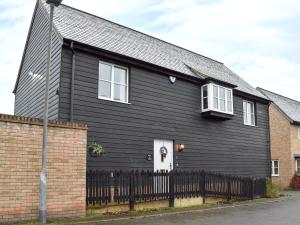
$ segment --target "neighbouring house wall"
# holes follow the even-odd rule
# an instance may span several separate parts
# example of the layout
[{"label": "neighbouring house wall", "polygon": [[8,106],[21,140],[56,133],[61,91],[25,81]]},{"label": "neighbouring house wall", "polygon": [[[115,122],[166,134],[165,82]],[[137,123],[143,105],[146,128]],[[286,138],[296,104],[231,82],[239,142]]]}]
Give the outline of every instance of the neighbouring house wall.
[{"label": "neighbouring house wall", "polygon": [[[37,219],[39,210],[39,178],[41,169],[42,129],[42,121],[38,119],[20,117],[4,115],[0,114],[0,216],[0,222]],[[49,217],[59,217],[80,216],[85,215],[86,175],[86,146],[87,130],[86,126],[76,123],[54,122],[50,122],[49,127],[47,154],[47,170],[48,182],[47,205]]]},{"label": "neighbouring house wall", "polygon": [[[202,169],[235,175],[256,176],[270,176],[270,164],[268,104],[256,102],[257,114],[257,127],[243,125],[243,98],[234,93],[234,119],[225,121],[201,117],[201,88],[199,84],[184,80],[178,78],[174,84],[170,83],[168,76],[133,66],[130,67],[130,104],[125,104],[98,99],[98,74],[99,60],[107,61],[107,59],[77,51],[76,58],[74,102],[74,120],[83,122],[88,124],[89,129],[88,133],[90,140],[94,140],[103,145],[105,152],[104,158],[88,158],[88,169],[148,169],[153,170],[153,161],[146,161],[146,154],[153,154],[153,139],[166,139],[185,144],[185,150],[180,153],[176,152],[174,160],[174,168],[183,169]],[[62,57],[62,69],[61,73],[59,118],[68,121],[70,112],[70,91],[72,54],[68,48],[63,48]]]},{"label": "neighbouring house wall", "polygon": [[291,180],[292,176],[294,175],[293,170],[293,159],[291,151],[291,125],[289,121],[281,111],[272,103],[269,108],[270,116],[270,129],[271,151],[271,160],[279,160],[279,177],[273,176],[272,179],[273,181],[282,187],[285,188],[289,187]]},{"label": "neighbouring house wall", "polygon": [[294,155],[296,154],[300,154],[300,139],[298,137],[298,130],[299,126],[293,125],[292,124],[290,129],[291,131],[291,137],[290,135],[291,140],[291,144],[292,162],[292,173],[295,174],[296,168],[296,164]]},{"label": "neighbouring house wall", "polygon": [[[48,14],[40,1],[37,1],[37,3],[28,36],[20,69],[17,83],[17,87],[15,90],[15,115],[42,118],[44,109],[45,89],[45,81],[47,58],[47,47],[48,39],[49,21]],[[61,52],[62,40],[54,28],[53,30],[52,37],[51,61],[49,83],[49,118],[54,120],[58,118],[58,97],[57,92],[59,87]]]}]

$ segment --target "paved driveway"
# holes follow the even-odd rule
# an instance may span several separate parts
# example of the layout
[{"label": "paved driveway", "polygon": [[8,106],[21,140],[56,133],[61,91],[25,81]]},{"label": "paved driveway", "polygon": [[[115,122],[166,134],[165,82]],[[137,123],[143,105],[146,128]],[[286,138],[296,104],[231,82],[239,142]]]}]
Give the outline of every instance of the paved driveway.
[{"label": "paved driveway", "polygon": [[274,202],[261,203],[232,207],[200,211],[195,211],[178,214],[166,214],[160,216],[130,219],[114,221],[106,221],[95,223],[89,223],[89,225],[162,225],[300,225],[300,192],[298,193],[292,193],[295,197],[291,199],[286,199]]}]

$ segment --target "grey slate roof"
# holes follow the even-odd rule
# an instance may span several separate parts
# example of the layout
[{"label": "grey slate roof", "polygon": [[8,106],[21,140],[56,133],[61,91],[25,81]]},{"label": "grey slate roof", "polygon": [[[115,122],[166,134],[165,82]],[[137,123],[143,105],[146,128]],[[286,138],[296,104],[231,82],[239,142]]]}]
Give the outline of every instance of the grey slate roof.
[{"label": "grey slate roof", "polygon": [[[182,73],[194,77],[200,78],[199,73],[204,75],[204,77],[209,77],[229,83],[237,86],[237,90],[263,98],[264,96],[249,84],[229,69],[222,63],[182,48],[129,28],[104,19],[70,7],[65,5],[61,5],[55,10],[54,23],[56,28],[63,38],[68,39],[95,47],[123,55]],[[42,0],[43,5],[49,13],[49,6]],[[190,68],[199,72],[195,73]]]},{"label": "grey slate roof", "polygon": [[258,90],[274,103],[274,104],[278,106],[282,112],[286,114],[286,115],[291,121],[292,122],[296,122],[300,123],[300,102],[281,95],[275,93],[261,88],[257,88],[257,90]]}]

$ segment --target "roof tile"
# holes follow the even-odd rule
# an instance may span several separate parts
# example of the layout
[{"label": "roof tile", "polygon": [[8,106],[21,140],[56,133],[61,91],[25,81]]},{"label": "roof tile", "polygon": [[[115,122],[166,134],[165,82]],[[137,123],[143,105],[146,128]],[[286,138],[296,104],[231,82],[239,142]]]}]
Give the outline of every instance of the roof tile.
[{"label": "roof tile", "polygon": [[300,102],[281,95],[275,93],[261,88],[256,88],[275,104],[294,122],[299,122],[300,124]]},{"label": "roof tile", "polygon": [[[191,68],[209,77],[236,85],[238,90],[258,97],[265,98],[262,94],[229,69],[222,63],[169,43],[110,21],[104,19],[78,10],[65,5],[61,5],[55,10],[54,23],[58,31],[64,38],[72,40],[95,47],[143,61],[191,76],[199,78],[199,75],[192,72]],[[48,5],[42,0],[45,7],[49,13]]]}]

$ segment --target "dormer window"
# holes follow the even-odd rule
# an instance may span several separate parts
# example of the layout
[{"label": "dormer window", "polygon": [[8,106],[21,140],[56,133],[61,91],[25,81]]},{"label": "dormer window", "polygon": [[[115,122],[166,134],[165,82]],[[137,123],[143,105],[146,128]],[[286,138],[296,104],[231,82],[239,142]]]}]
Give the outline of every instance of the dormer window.
[{"label": "dormer window", "polygon": [[201,90],[202,98],[202,112],[212,111],[229,114],[233,114],[233,100],[232,89],[218,85],[213,83],[209,83],[202,86]]}]

